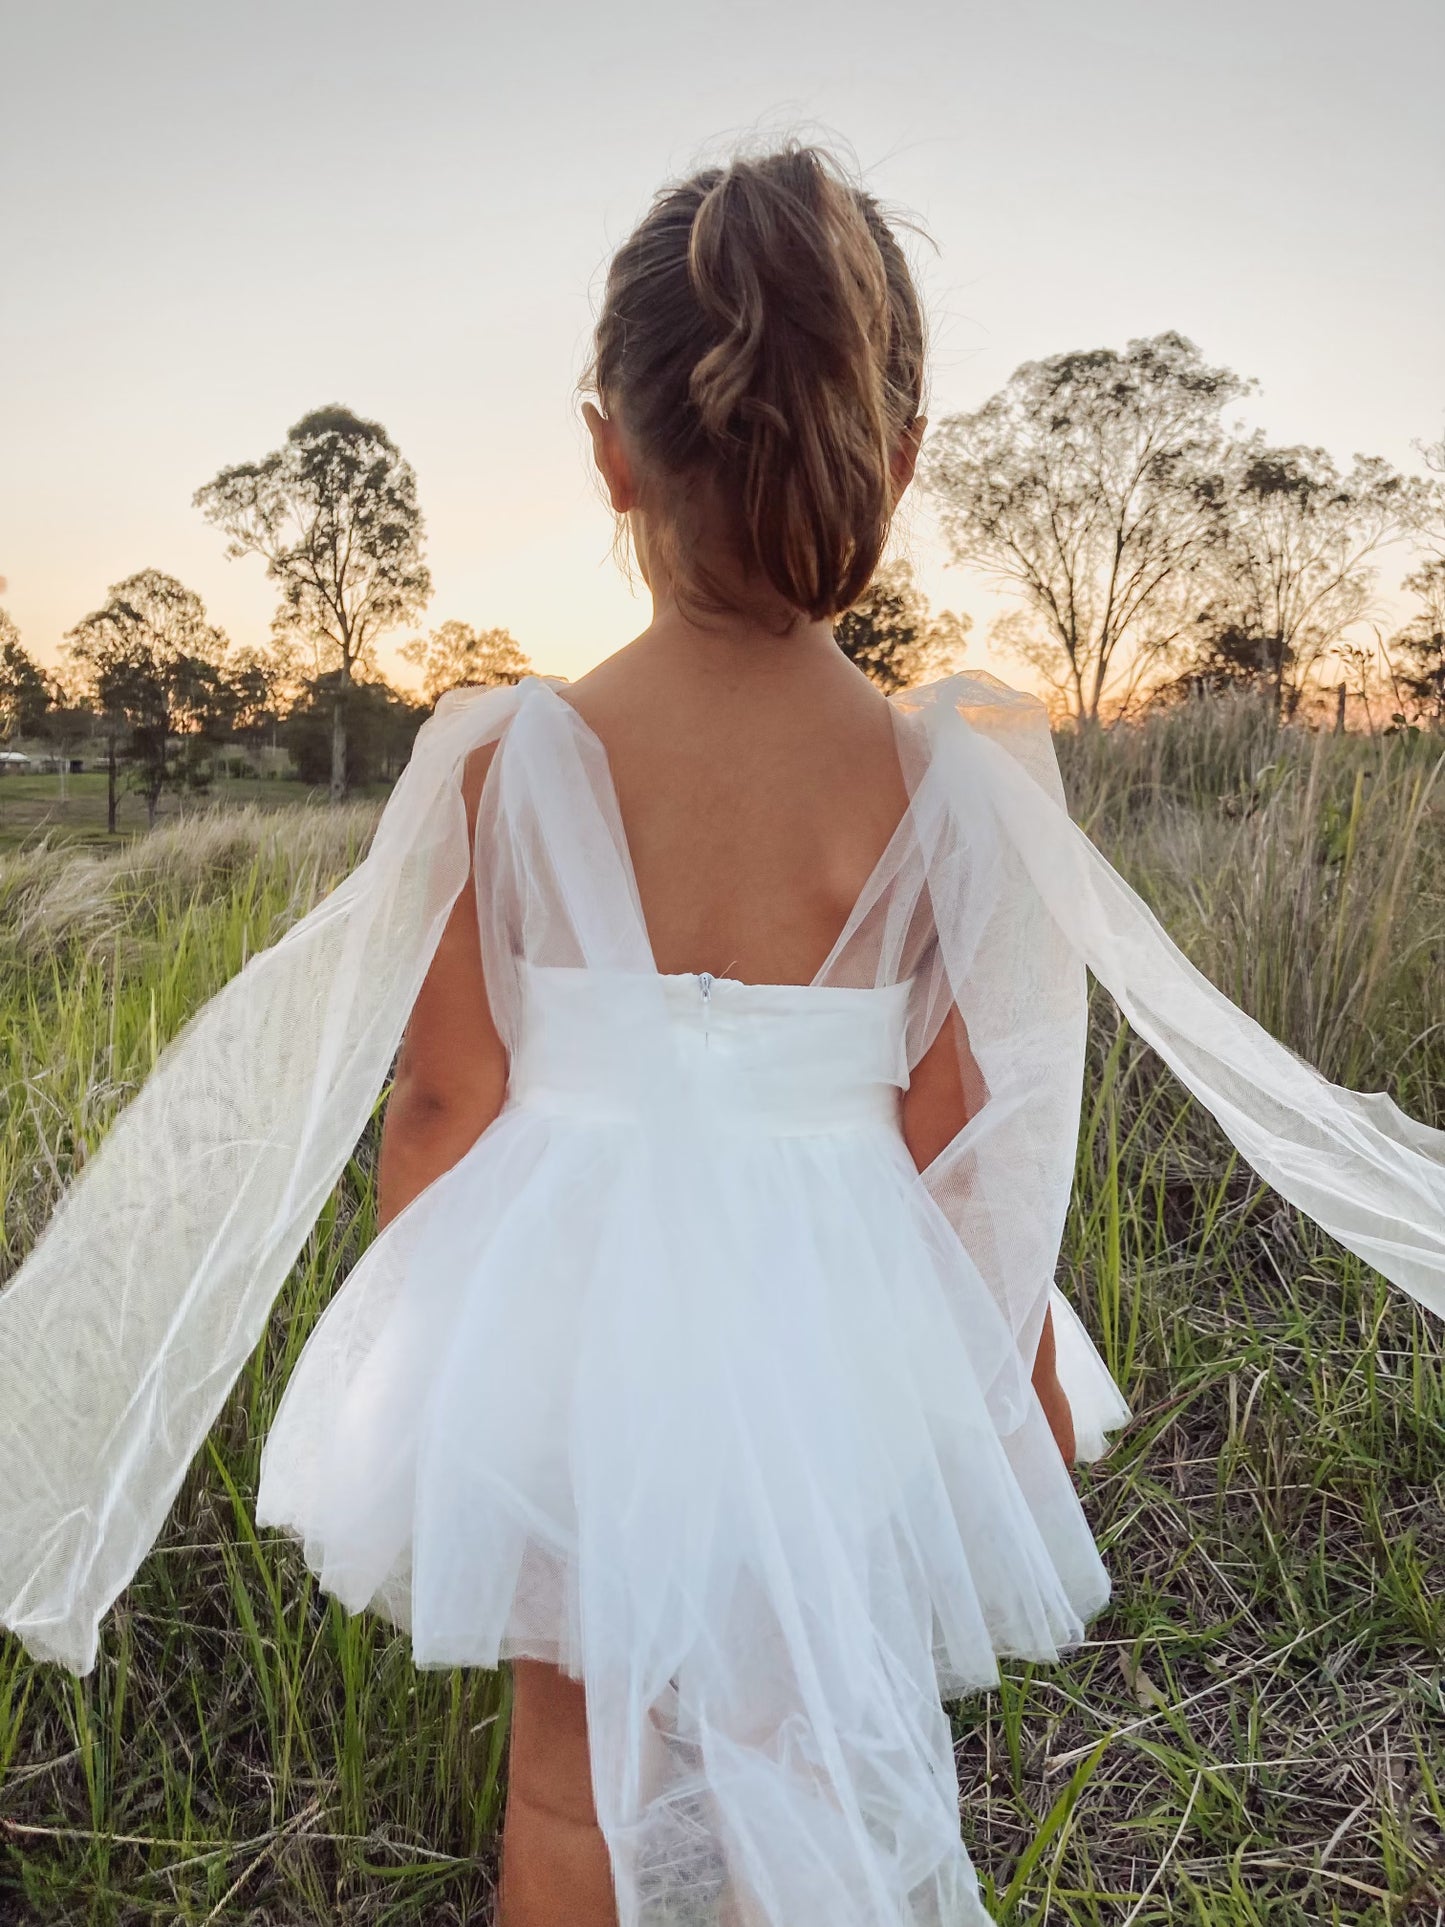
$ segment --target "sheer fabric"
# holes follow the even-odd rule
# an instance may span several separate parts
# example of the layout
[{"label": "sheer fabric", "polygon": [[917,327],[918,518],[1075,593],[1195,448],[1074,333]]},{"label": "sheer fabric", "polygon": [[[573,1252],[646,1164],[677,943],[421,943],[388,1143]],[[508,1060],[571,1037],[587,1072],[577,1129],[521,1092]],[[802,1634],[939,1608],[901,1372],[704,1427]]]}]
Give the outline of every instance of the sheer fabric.
[{"label": "sheer fabric", "polygon": [[[753,985],[656,971],[602,743],[548,682],[443,699],[357,872],[192,1020],[79,1179],[0,1303],[0,1617],[35,1655],[88,1671],[103,1615],[146,1551],[374,1102],[448,912],[472,868],[490,1002],[511,1062],[507,1105],[465,1158],[387,1227],[327,1307],[294,1370],[264,1450],[257,1520],[293,1532],[327,1589],[406,1628],[421,1666],[544,1657],[586,1681],[596,1799],[627,1927],[748,1920],[769,1927],[956,1927],[985,1919],[960,1830],[949,1731],[939,1697],[991,1683],[1001,1654],[1056,1659],[1108,1598],[1108,1578],[1029,1379],[1048,1303],[1083,1455],[1096,1455],[1129,1408],[1052,1278],[1073,1171],[1084,1055],[1086,965],[1276,1188],[1424,1304],[1445,1311],[1445,1135],[1408,1119],[1385,1097],[1332,1087],[1203,980],[1067,815],[1043,709],[989,678],[962,675],[895,699],[896,736],[911,804],[812,985]],[[985,1101],[920,1178],[897,1131],[898,1092],[953,1010]],[[458,779],[468,754],[496,742],[469,851]]]}]

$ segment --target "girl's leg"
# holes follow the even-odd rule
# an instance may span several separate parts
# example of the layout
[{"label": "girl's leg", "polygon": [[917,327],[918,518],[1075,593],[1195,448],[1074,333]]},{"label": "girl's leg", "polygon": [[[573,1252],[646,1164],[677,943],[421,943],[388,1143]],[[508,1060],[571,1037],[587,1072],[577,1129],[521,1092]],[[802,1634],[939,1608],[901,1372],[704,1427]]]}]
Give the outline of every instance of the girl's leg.
[{"label": "girl's leg", "polygon": [[584,1689],[558,1668],[536,1661],[518,1660],[512,1663],[513,1693],[497,1927],[616,1927],[617,1919],[609,1857],[596,1820],[591,1788]]}]

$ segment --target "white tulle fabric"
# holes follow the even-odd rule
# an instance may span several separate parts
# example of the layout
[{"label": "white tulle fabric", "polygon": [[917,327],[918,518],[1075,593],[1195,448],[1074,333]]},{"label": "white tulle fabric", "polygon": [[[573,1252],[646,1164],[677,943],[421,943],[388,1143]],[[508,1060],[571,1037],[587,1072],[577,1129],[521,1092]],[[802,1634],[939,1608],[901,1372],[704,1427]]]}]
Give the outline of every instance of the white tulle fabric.
[{"label": "white tulle fabric", "polygon": [[[552,684],[446,698],[426,728],[359,871],[199,1013],[116,1124],[0,1302],[0,1617],[33,1652],[84,1672],[95,1662],[98,1623],[145,1553],[377,1096],[447,912],[473,872],[489,996],[511,1062],[507,1105],[472,1150],[382,1233],[327,1307],[292,1374],[263,1453],[257,1520],[293,1532],[328,1590],[407,1629],[419,1665],[484,1664],[528,1654],[586,1681],[595,1791],[626,1927],[960,1927],[986,1919],[962,1837],[945,1697],[993,1682],[999,1655],[1057,1658],[1108,1598],[1109,1580],[1029,1379],[1046,1305],[1084,1457],[1129,1416],[1120,1392],[1053,1279],[1079,1128],[1087,965],[1270,1182],[1423,1303],[1445,1313],[1445,1139],[1374,1096],[1334,1088],[1210,987],[1067,816],[1042,708],[990,679],[963,675],[895,699],[896,735],[912,803],[813,984],[784,986],[662,975],[655,969],[602,745]],[[898,1133],[898,1092],[952,1010],[983,1102],[920,1179]],[[468,754],[495,743],[470,850],[458,779]]]}]

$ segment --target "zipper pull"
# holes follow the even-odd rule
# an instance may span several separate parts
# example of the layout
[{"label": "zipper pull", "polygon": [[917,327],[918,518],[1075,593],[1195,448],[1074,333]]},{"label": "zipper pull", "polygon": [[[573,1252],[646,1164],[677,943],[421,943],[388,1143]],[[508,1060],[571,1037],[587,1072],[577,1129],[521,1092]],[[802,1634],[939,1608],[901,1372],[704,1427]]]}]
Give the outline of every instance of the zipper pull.
[{"label": "zipper pull", "polygon": [[710,998],[714,980],[713,973],[705,971],[697,974],[702,999],[703,1025],[705,1047],[710,1048]]}]

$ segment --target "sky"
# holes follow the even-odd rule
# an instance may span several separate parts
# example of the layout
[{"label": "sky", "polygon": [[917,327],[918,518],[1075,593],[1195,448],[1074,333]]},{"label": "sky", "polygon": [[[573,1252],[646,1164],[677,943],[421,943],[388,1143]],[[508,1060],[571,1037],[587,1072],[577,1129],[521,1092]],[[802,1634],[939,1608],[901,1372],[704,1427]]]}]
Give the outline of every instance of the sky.
[{"label": "sky", "polygon": [[[574,676],[645,627],[649,607],[611,563],[612,521],[590,476],[576,393],[607,260],[662,182],[774,133],[822,138],[849,154],[872,190],[925,224],[935,248],[911,243],[933,332],[931,419],[979,406],[1023,360],[1176,328],[1261,386],[1243,416],[1281,442],[1322,445],[1344,464],[1358,449],[1418,470],[1413,442],[1445,426],[1445,131],[1438,100],[1445,22],[1438,0],[1086,0],[767,0],[616,0],[610,5],[351,0],[0,1],[0,574],[27,647],[54,662],[62,634],[127,574],[154,565],[192,585],[236,643],[264,641],[275,601],[259,560],[231,561],[190,498],[221,466],[269,451],[309,408],[338,401],[384,423],[416,470],[435,591],[424,620],[507,626],[543,672]],[[926,503],[916,501],[897,536],[933,603],[974,617],[967,661],[1029,686],[1030,672],[988,645],[987,622],[1010,604],[983,578],[950,563]],[[1383,607],[1405,612],[1391,590],[1409,557],[1384,558]]]}]

